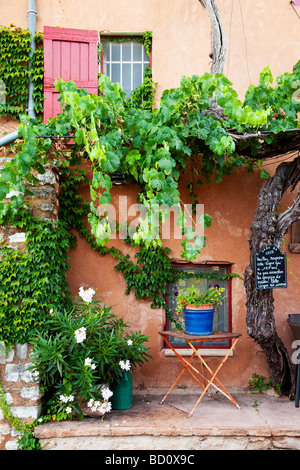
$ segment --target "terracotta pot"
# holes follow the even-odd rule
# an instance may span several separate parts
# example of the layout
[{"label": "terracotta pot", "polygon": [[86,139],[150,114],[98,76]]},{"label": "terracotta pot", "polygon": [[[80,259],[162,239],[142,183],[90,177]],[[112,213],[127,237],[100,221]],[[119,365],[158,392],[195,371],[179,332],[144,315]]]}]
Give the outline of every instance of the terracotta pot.
[{"label": "terracotta pot", "polygon": [[199,306],[195,306],[194,304],[188,304],[184,306],[184,309],[187,310],[213,310],[214,308],[214,304],[212,303],[206,303],[208,304],[203,304]]}]

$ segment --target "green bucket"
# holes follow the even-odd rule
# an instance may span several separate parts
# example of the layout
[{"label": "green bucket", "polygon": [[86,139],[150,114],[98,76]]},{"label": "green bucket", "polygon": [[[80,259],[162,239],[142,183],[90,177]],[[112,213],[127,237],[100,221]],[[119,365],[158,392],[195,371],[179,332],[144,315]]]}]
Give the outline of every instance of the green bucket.
[{"label": "green bucket", "polygon": [[121,410],[128,409],[132,407],[132,400],[133,380],[130,371],[127,371],[118,383],[112,383],[111,388],[113,395],[111,398],[112,409],[117,410]]}]

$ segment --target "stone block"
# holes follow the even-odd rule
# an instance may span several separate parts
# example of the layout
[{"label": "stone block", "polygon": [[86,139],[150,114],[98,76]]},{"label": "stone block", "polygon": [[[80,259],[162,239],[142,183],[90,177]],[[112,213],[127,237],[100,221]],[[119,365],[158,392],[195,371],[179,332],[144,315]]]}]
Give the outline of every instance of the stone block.
[{"label": "stone block", "polygon": [[19,358],[19,359],[23,360],[26,359],[26,358],[28,354],[28,345],[27,343],[23,344],[18,343],[17,345],[16,343],[16,353]]},{"label": "stone block", "polygon": [[36,174],[35,176],[39,181],[41,185],[55,185],[56,183],[56,179],[54,173],[48,171],[43,174]]},{"label": "stone block", "polygon": [[5,450],[18,450],[18,444],[17,440],[12,441],[11,439],[11,441],[7,441],[5,445]]},{"label": "stone block", "polygon": [[9,350],[6,349],[3,342],[0,342],[0,364],[6,364],[11,362],[14,360],[15,352],[14,348],[13,348]]},{"label": "stone block", "polygon": [[34,386],[32,387],[24,387],[21,389],[21,393],[20,393],[22,398],[35,401],[40,399],[42,395],[41,395],[39,386]]},{"label": "stone block", "polygon": [[20,406],[16,407],[12,406],[11,409],[10,409],[14,416],[25,419],[27,418],[31,418],[36,419],[40,416],[41,412],[41,405],[36,405],[38,406]]},{"label": "stone block", "polygon": [[9,243],[25,243],[26,239],[26,233],[24,232],[18,232],[8,237]]},{"label": "stone block", "polygon": [[7,364],[5,371],[6,372],[5,376],[5,380],[8,382],[19,382],[20,378],[20,368],[22,367],[16,364]]}]

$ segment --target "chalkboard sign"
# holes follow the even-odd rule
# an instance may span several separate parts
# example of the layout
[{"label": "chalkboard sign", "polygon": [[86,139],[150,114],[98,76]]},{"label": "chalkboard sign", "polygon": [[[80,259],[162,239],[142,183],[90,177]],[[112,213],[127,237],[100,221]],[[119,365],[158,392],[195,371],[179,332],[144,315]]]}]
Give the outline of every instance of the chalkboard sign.
[{"label": "chalkboard sign", "polygon": [[255,271],[256,289],[263,289],[286,288],[287,286],[286,259],[286,253],[281,253],[279,249],[273,246],[268,246],[263,249],[260,253],[255,255]]}]

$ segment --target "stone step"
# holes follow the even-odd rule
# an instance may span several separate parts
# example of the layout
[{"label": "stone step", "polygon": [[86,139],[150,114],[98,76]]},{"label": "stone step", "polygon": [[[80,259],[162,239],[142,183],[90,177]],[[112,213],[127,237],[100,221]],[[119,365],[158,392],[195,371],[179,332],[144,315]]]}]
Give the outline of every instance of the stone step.
[{"label": "stone step", "polygon": [[45,450],[116,450],[120,451],[131,450],[196,450],[249,450],[300,449],[300,409],[295,409],[294,403],[286,398],[262,394],[240,393],[233,396],[241,407],[238,409],[230,403],[212,399],[206,395],[189,418],[187,413],[192,409],[199,395],[185,391],[167,396],[168,405],[160,402],[164,395],[143,393],[134,395],[132,409],[119,411],[114,410],[102,418],[86,418],[82,421],[49,422],[36,427],[35,432]]}]

